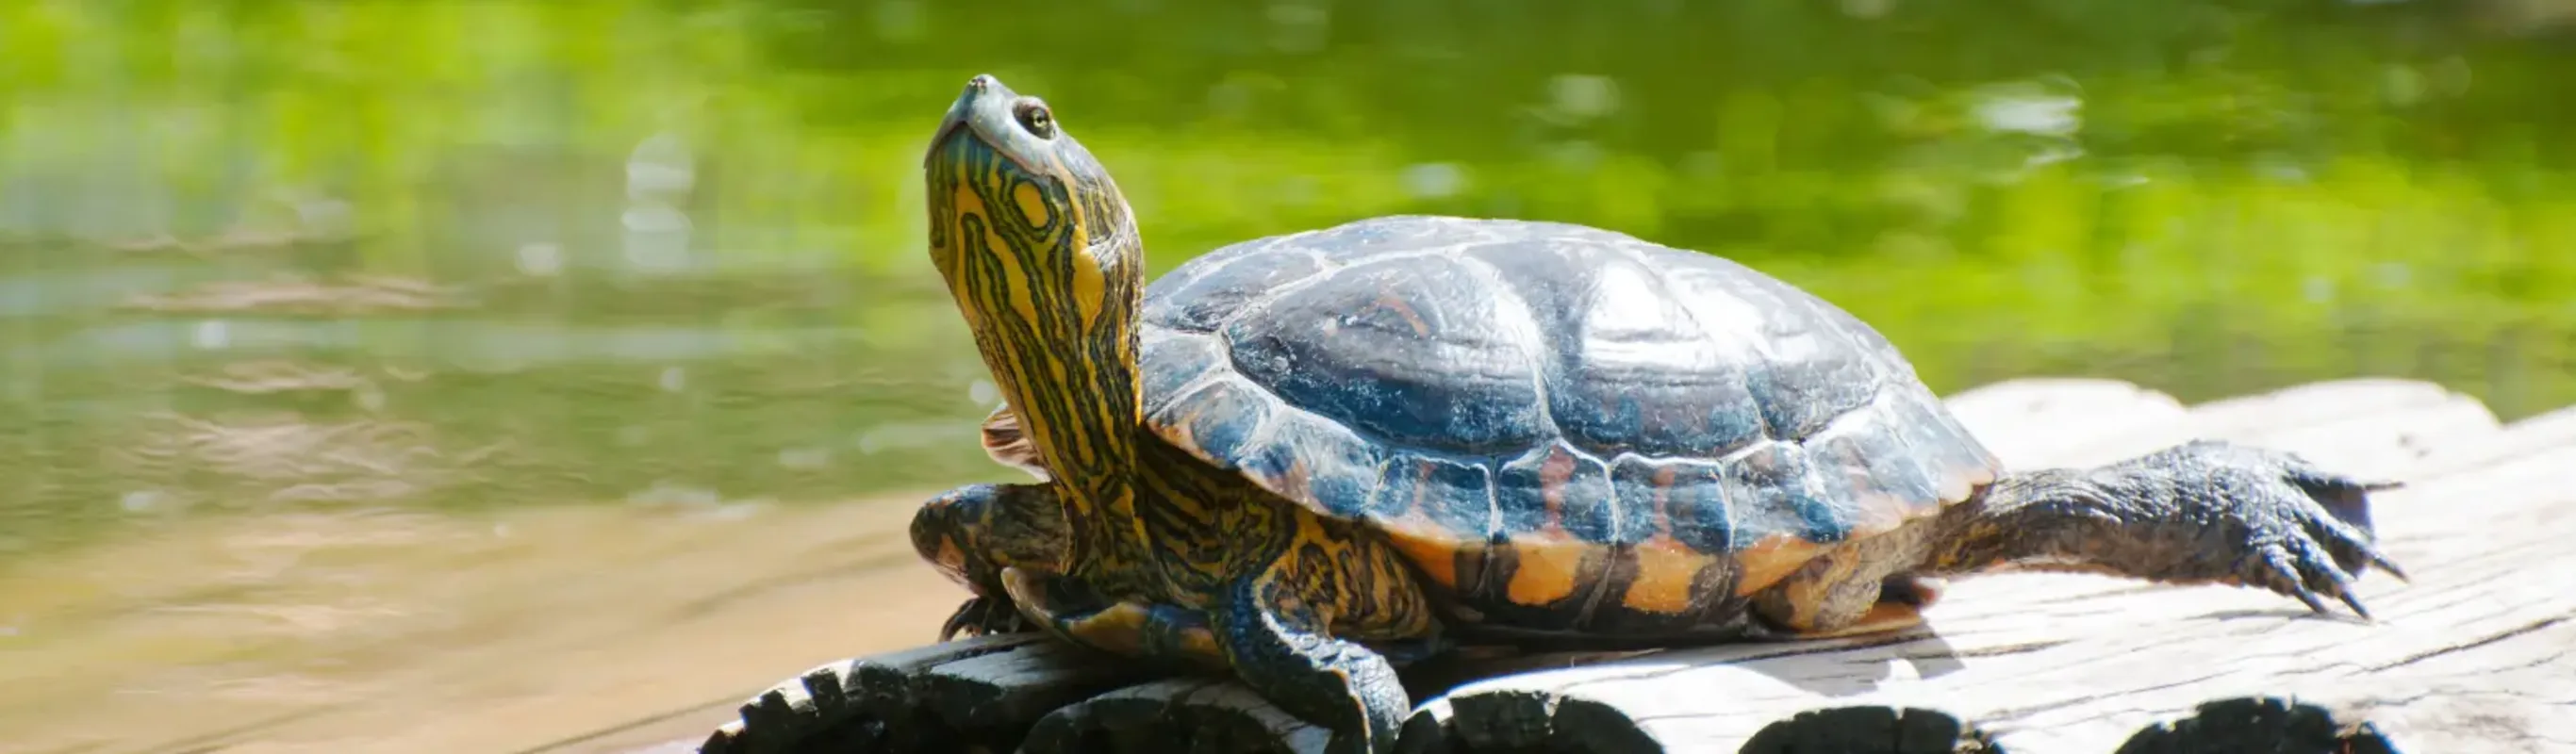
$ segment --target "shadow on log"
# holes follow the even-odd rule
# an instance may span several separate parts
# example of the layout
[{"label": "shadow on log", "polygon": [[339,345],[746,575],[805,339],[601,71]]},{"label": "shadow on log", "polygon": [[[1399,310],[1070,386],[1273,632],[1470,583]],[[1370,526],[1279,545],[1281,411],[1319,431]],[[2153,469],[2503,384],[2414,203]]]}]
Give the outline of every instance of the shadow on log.
[{"label": "shadow on log", "polygon": [[[2075,574],[2009,573],[1959,579],[1915,631],[1823,641],[1743,644],[1605,655],[1501,653],[1407,670],[1419,706],[1399,737],[1399,750],[1424,754],[1503,752],[2012,752],[2016,754],[2157,754],[2204,751],[2465,753],[2576,750],[2576,483],[2576,408],[2503,426],[2478,402],[2426,384],[2374,379],[2322,384],[2191,407],[2120,382],[2048,380],[1992,385],[1951,398],[1952,408],[2016,468],[2100,463],[2202,436],[2284,448],[2329,467],[2409,482],[2374,506],[2384,547],[2415,576],[2411,584],[2373,575],[2358,586],[2380,622],[2317,616],[2266,591],[2209,586],[2181,587]],[[1320,752],[1326,734],[1280,712],[1228,679],[1146,677],[1029,635],[973,639],[823,666],[756,699],[704,745],[707,752],[1076,751]]]}]

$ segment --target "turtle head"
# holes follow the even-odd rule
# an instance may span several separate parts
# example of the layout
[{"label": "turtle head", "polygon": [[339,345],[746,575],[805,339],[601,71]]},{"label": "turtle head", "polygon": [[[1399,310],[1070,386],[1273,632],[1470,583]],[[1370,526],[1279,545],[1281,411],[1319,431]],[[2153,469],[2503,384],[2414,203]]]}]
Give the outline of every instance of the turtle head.
[{"label": "turtle head", "polygon": [[1104,167],[1064,128],[1045,101],[1017,93],[989,74],[972,78],[942,120],[925,158],[931,221],[929,230],[932,259],[970,317],[1013,312],[1024,318],[1068,316],[1087,322],[1104,317],[1132,316],[1134,283],[1142,277],[1131,209]]},{"label": "turtle head", "polygon": [[999,390],[1018,416],[1044,464],[1063,482],[1087,493],[1072,501],[1076,518],[1095,512],[1117,519],[1133,467],[1134,437],[1142,422],[1136,358],[1143,278],[1140,243],[1130,208],[1106,170],[1067,130],[1047,103],[1015,92],[988,74],[970,80],[941,121],[924,158],[931,256],[968,325]]}]

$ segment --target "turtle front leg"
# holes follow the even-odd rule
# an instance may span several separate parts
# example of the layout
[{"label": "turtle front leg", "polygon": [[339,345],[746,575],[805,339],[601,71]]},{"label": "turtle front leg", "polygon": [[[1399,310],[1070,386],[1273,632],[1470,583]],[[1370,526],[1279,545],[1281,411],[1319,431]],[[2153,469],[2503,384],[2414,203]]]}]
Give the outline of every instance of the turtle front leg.
[{"label": "turtle front leg", "polygon": [[1308,601],[1303,587],[1274,570],[1240,581],[1224,594],[1218,609],[1216,641],[1235,674],[1248,687],[1282,709],[1330,730],[1333,738],[1326,751],[1342,754],[1391,751],[1397,731],[1411,708],[1411,701],[1388,658],[1361,644],[1332,636],[1326,629],[1327,618]]},{"label": "turtle front leg", "polygon": [[[1208,615],[1217,648],[1238,681],[1278,708],[1332,733],[1325,750],[1337,754],[1384,753],[1393,750],[1398,732],[1413,704],[1395,669],[1441,655],[1455,646],[1441,629],[1432,600],[1416,579],[1413,567],[1388,541],[1289,504],[1230,506],[1228,511],[1243,516],[1225,524],[1238,548],[1225,571],[1234,575],[1209,585]],[[1264,532],[1275,537],[1267,547],[1251,547]]]},{"label": "turtle front leg", "polygon": [[970,636],[994,635],[1027,632],[1035,629],[1021,614],[1017,605],[1005,597],[993,597],[974,595],[965,600],[942,625],[938,640],[944,643],[961,635]]},{"label": "turtle front leg", "polygon": [[2216,441],[2197,441],[2091,470],[2054,469],[2007,477],[1989,489],[1982,499],[1946,511],[1935,531],[1926,565],[1931,574],[1964,572],[2004,563],[2020,563],[2035,568],[2097,572],[2171,583],[2217,583],[2263,588],[2301,601],[2317,613],[2329,612],[2325,597],[2337,598],[2367,620],[2369,614],[2349,588],[2354,578],[2374,565],[2402,579],[2405,575],[2374,546],[2368,494],[2398,487],[2396,482],[2368,481],[2323,471],[2295,454]]},{"label": "turtle front leg", "polygon": [[959,635],[1007,633],[1029,630],[1001,580],[1002,571],[1009,567],[1063,569],[1069,543],[1061,496],[1052,486],[1032,484],[973,484],[953,489],[927,501],[911,521],[910,536],[920,558],[973,594],[940,628],[941,642]]}]

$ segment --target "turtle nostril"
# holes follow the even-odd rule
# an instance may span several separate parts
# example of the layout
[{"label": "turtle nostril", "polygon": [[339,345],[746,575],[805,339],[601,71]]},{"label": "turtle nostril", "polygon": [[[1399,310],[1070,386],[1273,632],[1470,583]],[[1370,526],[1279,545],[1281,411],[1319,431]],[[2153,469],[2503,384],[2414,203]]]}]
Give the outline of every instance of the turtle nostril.
[{"label": "turtle nostril", "polygon": [[998,80],[990,74],[979,74],[970,79],[967,85],[970,90],[982,91],[990,88]]}]

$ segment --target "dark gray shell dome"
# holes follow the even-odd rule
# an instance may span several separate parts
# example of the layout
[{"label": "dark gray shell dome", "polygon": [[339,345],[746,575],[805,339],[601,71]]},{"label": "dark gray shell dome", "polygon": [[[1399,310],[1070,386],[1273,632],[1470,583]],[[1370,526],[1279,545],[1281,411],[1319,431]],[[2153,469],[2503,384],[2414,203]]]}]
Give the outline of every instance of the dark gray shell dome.
[{"label": "dark gray shell dome", "polygon": [[1739,263],[1598,229],[1559,223],[1395,215],[1229,245],[1187,263],[1147,287],[1140,355],[1147,422],[1170,442],[1316,511],[1378,526],[1417,554],[1470,544],[1678,547],[1704,554],[1743,553],[1786,538],[1822,544],[1881,531],[1960,499],[1999,473],[1999,463],[1918,380],[1911,366],[1879,333],[1837,307]]}]

